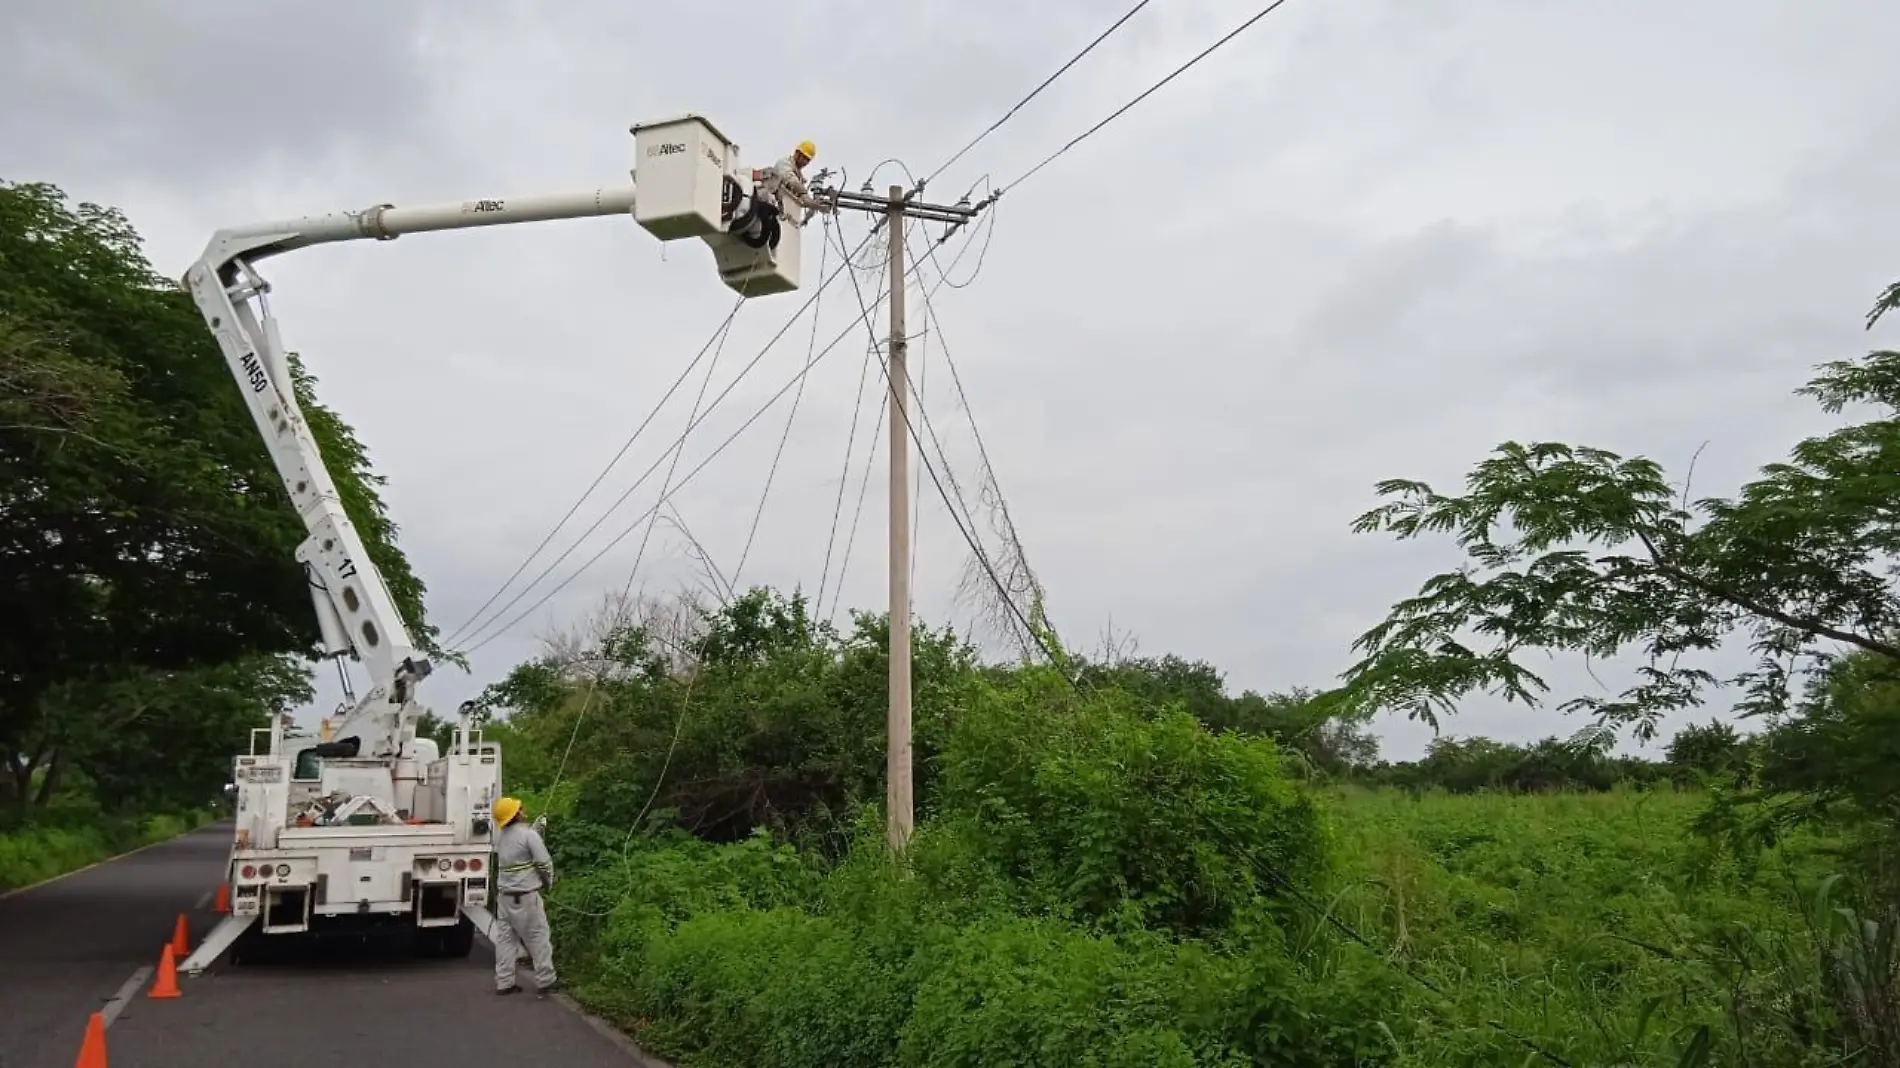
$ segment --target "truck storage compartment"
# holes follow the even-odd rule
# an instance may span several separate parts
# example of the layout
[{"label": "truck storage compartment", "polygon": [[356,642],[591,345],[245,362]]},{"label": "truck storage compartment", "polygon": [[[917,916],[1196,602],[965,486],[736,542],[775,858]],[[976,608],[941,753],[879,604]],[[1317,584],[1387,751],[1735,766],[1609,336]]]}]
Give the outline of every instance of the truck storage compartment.
[{"label": "truck storage compartment", "polygon": [[423,927],[444,926],[456,923],[460,917],[460,882],[452,880],[423,882],[416,884],[415,913],[417,925]]},{"label": "truck storage compartment", "polygon": [[263,888],[262,929],[266,934],[297,933],[308,930],[311,910],[311,894],[309,885],[267,886]]}]

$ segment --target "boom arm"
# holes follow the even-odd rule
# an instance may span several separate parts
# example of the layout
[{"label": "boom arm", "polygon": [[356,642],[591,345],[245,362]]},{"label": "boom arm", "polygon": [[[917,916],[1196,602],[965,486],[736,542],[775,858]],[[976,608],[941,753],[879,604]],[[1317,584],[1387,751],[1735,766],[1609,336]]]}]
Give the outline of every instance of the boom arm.
[{"label": "boom arm", "polygon": [[509,199],[487,199],[401,209],[389,205],[218,231],[184,280],[243,391],[253,418],[269,445],[272,458],[311,536],[296,551],[312,585],[325,655],[354,652],[367,666],[373,689],[395,705],[408,701],[412,684],[429,673],[428,661],[419,659],[401,614],[347,514],[295,396],[278,325],[262,298],[270,290],[253,265],[264,257],[317,244],[367,238],[386,240],[408,233],[628,213],[634,204],[631,187]]},{"label": "boom arm", "polygon": [[738,170],[737,149],[702,118],[688,116],[633,129],[650,195],[637,208],[634,186],[502,199],[482,199],[407,208],[386,205],[219,230],[183,280],[216,340],[309,535],[295,553],[310,581],[325,657],[353,654],[366,665],[372,686],[339,728],[339,736],[361,735],[363,756],[399,756],[413,736],[412,704],[415,684],[430,673],[431,664],[420,656],[398,608],[345,509],[297,401],[279,328],[264,299],[270,288],[254,266],[265,257],[320,244],[363,239],[392,240],[404,234],[631,213],[637,222],[664,241],[697,236],[711,245],[723,279],[735,289],[753,296],[797,288],[798,247],[795,230],[778,249],[752,249],[726,234],[734,209],[728,194]]}]

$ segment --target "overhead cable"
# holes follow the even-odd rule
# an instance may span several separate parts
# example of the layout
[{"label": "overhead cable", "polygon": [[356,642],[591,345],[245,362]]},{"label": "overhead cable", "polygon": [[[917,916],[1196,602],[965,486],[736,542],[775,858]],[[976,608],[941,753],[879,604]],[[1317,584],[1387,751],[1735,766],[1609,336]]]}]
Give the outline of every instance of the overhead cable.
[{"label": "overhead cable", "polygon": [[1151,0],[1140,0],[1076,54],[971,141],[928,175],[924,181],[931,181],[1009,121],[1025,106],[1098,46],[1132,17],[1146,7]]},{"label": "overhead cable", "polygon": [[[462,652],[473,653],[520,623],[588,569],[683,488],[779,400],[798,385],[798,380],[833,350],[858,326],[854,321],[806,363],[795,376],[782,387],[696,466],[679,480],[652,508],[642,514],[604,546],[520,613]],[[721,395],[708,404],[705,412],[682,432],[682,438],[689,434],[708,417],[715,406],[736,384],[736,379]],[[622,501],[656,469],[662,461],[656,461],[623,496]]]},{"label": "overhead cable", "polygon": [[668,401],[717,342],[723,347],[723,340],[746,301],[746,295],[741,293],[726,317],[708,338],[692,361],[688,364],[622,444],[619,449],[557,522],[492,594],[442,641],[443,646],[452,646],[457,639],[469,633],[469,629],[533,562],[572,518],[636,442]]},{"label": "overhead cable", "polygon": [[[665,454],[651,465],[584,531],[561,553],[540,571],[537,576],[494,612],[486,622],[466,632],[463,636],[464,640],[477,643],[462,652],[469,652],[480,645],[486,644],[486,639],[476,642],[477,638],[489,630],[499,618],[537,586],[557,567],[577,550],[653,473],[665,459]],[[680,434],[679,442],[717,408],[778,343],[805,312],[816,305],[820,296],[849,265],[842,264],[825,277],[814,293],[780,327],[751,360]],[[860,251],[871,239],[867,236],[856,251]]]},{"label": "overhead cable", "polygon": [[1013,181],[999,188],[991,199],[1020,184],[1112,122],[1129,111],[1151,95],[1281,7],[1288,0],[1275,0],[1247,20],[1162,79],[1152,85],[1054,152]]}]

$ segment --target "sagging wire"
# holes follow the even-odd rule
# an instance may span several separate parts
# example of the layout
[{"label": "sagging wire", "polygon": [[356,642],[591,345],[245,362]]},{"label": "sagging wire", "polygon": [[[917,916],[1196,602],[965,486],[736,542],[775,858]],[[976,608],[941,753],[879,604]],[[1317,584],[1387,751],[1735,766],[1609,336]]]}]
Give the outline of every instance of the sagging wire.
[{"label": "sagging wire", "polygon": [[[920,407],[918,420],[912,420],[907,404],[902,412],[907,435],[918,448],[919,458],[945,504],[957,528],[981,566],[1000,591],[1006,589],[974,531],[975,521],[959,491],[954,499],[940,476],[916,425],[919,420],[929,428],[929,414]],[[1024,647],[1032,642],[1039,647],[1052,664],[1061,664],[1063,660],[1015,603],[1005,594],[1002,599],[1010,613],[1022,627]],[[863,313],[860,318],[870,333],[873,352],[878,349],[874,328],[870,325],[871,311],[864,301],[862,290],[853,285]],[[888,363],[879,352],[878,361],[889,389],[909,389],[913,385],[907,380],[900,385],[893,379]],[[918,270],[920,266],[913,260],[907,267],[907,272]],[[930,437],[936,442],[934,430]],[[960,507],[964,515],[957,514]],[[965,525],[966,516],[970,526]],[[937,443],[941,455],[941,444]]]},{"label": "sagging wire", "polygon": [[[814,306],[818,298],[847,268],[842,263],[821,284],[817,292],[789,318],[740,372],[706,407],[699,417],[682,430],[680,436],[682,440],[700,425],[731,393],[777,344],[806,310]],[[516,603],[581,546],[658,468],[665,461],[663,457],[649,466],[580,537],[542,570],[536,579],[515,596],[502,611]],[[633,528],[629,528],[544,594],[524,611],[464,652],[472,653],[520,623],[583,573],[609,549],[630,534]],[[484,631],[493,625],[492,619],[479,630]],[[836,339],[840,342],[845,334],[851,332],[849,327]],[[749,426],[753,420],[749,418],[744,425]],[[785,389],[792,388],[789,382]],[[499,613],[493,618],[500,618]]]},{"label": "sagging wire", "polygon": [[[605,667],[597,665],[595,672],[591,674],[568,741],[542,806],[544,816],[553,801],[586,716],[594,700]],[[694,403],[694,414],[698,413],[699,407],[717,364],[719,353],[723,351],[725,334],[722,332],[712,361],[709,365]],[[624,602],[645,551],[653,529],[653,523],[649,522],[621,596]],[[666,486],[671,480],[679,458],[683,454],[685,441],[683,435],[671,452],[674,461],[662,483],[661,501],[667,500]],[[656,507],[652,515],[657,519],[659,513]]]},{"label": "sagging wire", "polygon": [[[674,491],[676,492],[702,470],[754,422],[775,404],[799,379],[808,374],[812,367],[837,346],[858,325],[854,322],[848,325],[820,351],[816,355],[809,358],[794,380],[783,387],[743,424],[729,436],[679,482]],[[662,770],[652,792],[633,822],[622,845],[623,856],[637,833],[641,824],[664,783],[664,778],[679,738],[683,732],[686,710],[686,700],[690,699],[691,688],[697,678],[697,671],[689,679],[685,698],[682,703],[681,715],[676,719],[673,737],[667,754],[663,761]],[[556,900],[551,903],[558,909],[596,919],[604,918],[611,913],[598,913],[583,909]],[[910,284],[909,274],[921,274],[914,266],[906,275],[906,286]],[[664,498],[661,503],[655,505],[655,512],[665,503]]]},{"label": "sagging wire", "polygon": [[[855,448],[855,439],[860,419],[869,367],[872,359],[872,350],[867,347],[860,371],[860,375],[850,428],[847,437],[847,446],[826,545],[826,550],[817,597],[816,607],[822,613],[825,592],[829,583],[831,561],[843,501]],[[876,449],[874,436],[872,450]]]},{"label": "sagging wire", "polygon": [[458,637],[473,636],[469,629],[533,562],[572,518],[639,439],[664,406],[716,343],[721,343],[747,300],[747,294],[741,291],[726,317],[702,345],[696,355],[656,402],[612,457],[541,541],[490,596],[441,643],[450,647]]},{"label": "sagging wire", "polygon": [[[807,377],[801,377],[799,387],[795,396],[765,481],[764,487],[735,570],[735,584],[738,571],[743,570],[752,548],[765,506],[801,403]],[[831,221],[830,216],[824,216],[819,273],[823,275],[829,254]],[[808,344],[807,360],[816,347],[820,309],[815,305]]]},{"label": "sagging wire", "polygon": [[[812,354],[816,351],[818,311],[815,307],[804,372],[797,377],[798,388],[757,505],[744,549],[727,585],[735,595],[784,451],[814,359]],[[623,854],[630,844],[663,787],[687,717],[693,692],[703,667],[707,636],[703,637],[688,676],[672,735],[661,766],[648,797],[632,821],[622,845]],[[831,225],[830,217],[823,217],[823,247],[828,250]]]},{"label": "sagging wire", "polygon": [[[863,375],[867,374],[873,356],[882,350],[883,342],[874,340],[867,348],[860,381],[857,399],[854,405],[853,420],[838,489],[830,531],[828,535],[825,564],[822,572],[818,608],[823,612],[823,593],[828,587],[831,555],[836,543],[836,535],[839,522],[842,501],[847,489],[853,451],[852,440],[855,436],[860,417],[859,413],[865,396]],[[846,547],[844,560],[840,568],[838,579],[840,586],[834,593],[834,605],[828,619],[835,618],[838,599],[842,596],[842,586],[844,571],[844,564],[848,564],[850,549],[861,515],[863,504],[866,497],[871,469],[869,465],[874,464],[876,453],[882,440],[882,431],[886,405],[880,405],[873,431],[873,441],[870,447],[871,453],[866,459],[866,472],[863,478]],[[948,269],[943,268],[934,258],[934,249],[946,242],[955,232],[951,231],[945,233],[929,244],[933,254],[933,262],[938,266],[940,282],[925,293],[924,300],[927,309],[931,308],[930,299],[941,286],[948,284],[953,288],[961,288],[956,284],[949,281],[947,270],[954,270],[967,254],[972,246],[966,243],[952,259]],[[934,308],[928,312],[927,322],[933,325],[935,320]],[[911,260],[911,269],[920,271],[913,256]],[[922,493],[922,485],[921,480],[916,488],[920,501]],[[972,278],[961,284],[966,286],[974,280],[976,271],[972,273]],[[982,254],[979,254],[978,272],[980,271]],[[912,335],[912,340],[923,336],[921,331],[918,335]],[[971,190],[965,194],[965,199],[975,188],[974,184]],[[988,181],[987,174],[978,182]],[[864,303],[860,294],[860,305],[862,310]],[[983,247],[987,251],[987,239]],[[962,492],[958,489],[959,499]],[[907,247],[913,243],[907,242]],[[913,554],[913,569],[915,559]],[[965,505],[966,515],[968,510]]]},{"label": "sagging wire", "polygon": [[[1013,557],[1026,582],[1027,590],[999,590],[999,595],[1007,598],[1017,594],[1040,595],[1043,590],[1031,567],[1003,492],[984,438],[974,416],[974,411],[936,311],[931,291],[924,296],[925,310],[935,331],[943,359],[949,369],[957,396],[976,445],[981,466],[979,495],[985,487],[994,495],[996,516],[1002,520],[1002,529],[992,531],[1007,541],[1007,550]],[[948,273],[939,267],[939,276],[948,284]],[[926,420],[926,427],[935,439],[935,429]],[[925,253],[934,260],[936,251],[932,248]],[[973,513],[970,517],[973,527],[976,521]],[[945,455],[946,470],[949,461]],[[939,443],[940,455],[944,451]]]},{"label": "sagging wire", "polygon": [[[716,336],[717,340],[717,349],[714,354],[712,363],[708,365],[706,375],[702,382],[699,393],[695,400],[693,412],[688,419],[688,426],[675,444],[673,452],[673,463],[663,481],[660,499],[661,503],[667,503],[670,499],[670,495],[667,489],[667,483],[671,483],[672,475],[677,466],[679,457],[683,455],[686,435],[696,426],[698,421],[696,418],[706,389],[710,382],[720,354],[723,350],[725,338],[729,332],[732,323],[736,316],[738,308],[742,305],[749,295],[746,290],[750,287],[750,280],[748,280],[745,287],[741,288],[738,300]],[[589,684],[583,698],[581,706],[577,712],[574,725],[570,733],[570,737],[564,749],[562,757],[543,804],[543,815],[545,815],[548,806],[552,805],[555,798],[555,793],[564,775],[565,768],[568,763],[582,725],[591,706],[600,682],[601,669],[597,669],[595,673],[589,676]],[[811,356],[811,349],[815,344],[817,325],[823,292],[825,285],[821,285],[817,293],[803,306],[799,310],[787,324],[788,328],[791,321],[795,321],[798,316],[803,314],[805,307],[809,307],[813,310],[812,341],[808,346],[807,360],[805,371],[809,371],[811,365],[814,361]],[[629,571],[629,576],[621,595],[621,599],[624,603],[642,559],[652,532],[653,524],[649,523],[646,536],[642,540],[633,565]],[[636,437],[657,412],[660,405],[666,402],[664,396],[647,418],[635,432]],[[680,378],[668,392],[668,398],[684,379],[686,373],[690,373],[691,364],[686,372],[683,372]],[[805,376],[802,372],[798,379],[800,395],[802,395]],[[756,360],[741,372],[740,379],[756,364]],[[620,503],[625,500],[627,495],[623,495],[613,506],[617,508]],[[659,514],[657,506],[653,513],[656,522]],[[569,576],[568,583],[580,573],[576,571],[576,575]],[[820,273],[823,274],[823,263],[821,259]],[[705,355],[705,348],[702,346],[701,356]],[[780,447],[782,451],[784,441],[782,437]],[[613,461],[617,463],[619,456],[618,453]],[[624,445],[620,454],[624,454],[626,448]],[[770,481],[768,478],[767,491],[769,492]],[[606,514],[610,514],[614,508],[610,508]],[[830,282],[829,276],[826,280],[826,286]],[[768,351],[772,342],[768,342],[767,349]],[[786,432],[789,434],[789,419]],[[796,401],[794,407],[794,416],[796,411]],[[774,471],[777,465],[776,459],[774,465]],[[772,341],[777,341],[777,334]],[[693,364],[698,362],[697,356]],[[629,439],[629,447],[633,439]],[[603,470],[601,478],[606,474]],[[614,465],[610,462],[609,469]],[[763,500],[760,507],[762,512]],[[578,508],[579,501],[574,507]],[[583,501],[587,494],[583,494]],[[740,565],[743,566],[743,557]],[[590,528],[589,533],[595,528]],[[688,538],[692,537],[688,532]],[[748,550],[750,540],[748,538]],[[556,591],[561,588],[557,586]],[[598,477],[595,484],[598,484]],[[631,489],[627,492],[631,494]],[[737,378],[734,383],[736,386]]]}]

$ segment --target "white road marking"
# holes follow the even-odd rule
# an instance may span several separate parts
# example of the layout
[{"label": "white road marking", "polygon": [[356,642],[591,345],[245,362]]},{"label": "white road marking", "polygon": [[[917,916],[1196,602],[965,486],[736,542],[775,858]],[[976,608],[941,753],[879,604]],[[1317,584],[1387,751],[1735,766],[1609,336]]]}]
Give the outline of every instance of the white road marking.
[{"label": "white road marking", "polygon": [[128,980],[101,1009],[104,1026],[109,1028],[126,1003],[144,984],[149,978],[154,970],[151,966],[144,966],[135,971]]},{"label": "white road marking", "polygon": [[194,911],[202,911],[208,908],[212,900],[215,890],[207,890],[198,900],[194,907]]}]

